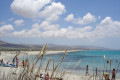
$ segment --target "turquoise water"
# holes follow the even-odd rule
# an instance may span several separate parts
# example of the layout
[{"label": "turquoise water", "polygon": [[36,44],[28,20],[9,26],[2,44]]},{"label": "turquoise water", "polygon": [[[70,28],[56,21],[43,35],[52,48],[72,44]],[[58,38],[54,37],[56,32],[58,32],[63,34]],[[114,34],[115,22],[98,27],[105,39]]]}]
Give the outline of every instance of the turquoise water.
[{"label": "turquoise water", "polygon": [[[69,52],[67,53],[61,65],[60,70],[64,71],[63,70],[69,65],[69,68],[66,70],[71,71],[72,69],[74,74],[75,73],[81,73],[81,72],[85,74],[86,65],[89,65],[89,72],[94,72],[92,71],[96,69],[94,68],[97,68],[99,72],[103,72],[104,68],[104,63],[105,61],[105,69],[108,73],[110,69],[110,64],[106,62],[109,61],[111,60],[109,59],[112,59],[111,70],[114,68],[116,69],[118,73],[120,73],[120,69],[119,65],[120,59],[120,51],[99,51],[95,50],[97,51],[85,51]],[[62,57],[64,54],[65,53],[61,53],[59,54],[51,54],[45,55],[43,61],[43,66],[44,64],[43,68],[45,68],[47,64],[47,60],[50,59],[50,65],[49,69],[52,69],[53,67],[53,60],[55,65],[59,63],[62,58]],[[34,56],[30,57],[29,55],[31,61],[33,62],[36,58],[38,56]],[[75,66],[80,60],[80,63],[73,71],[73,69]],[[37,64],[38,67],[40,63],[40,59]],[[104,61],[104,55],[106,56],[106,60]]]},{"label": "turquoise water", "polygon": [[[116,68],[119,73],[120,66],[119,68],[120,56],[120,51],[79,51],[77,52],[71,52],[67,53],[65,57],[61,66],[61,69],[65,69],[70,63],[69,69],[68,67],[68,70],[72,70],[74,67],[78,62],[79,60],[80,62],[80,64],[76,67],[77,68],[73,71],[78,73],[83,70],[85,71],[86,67],[86,65],[89,65],[89,71],[93,71],[93,67],[95,70],[95,68],[99,68],[97,69],[103,71],[104,67],[104,63],[105,61],[105,70],[109,72],[110,68],[110,64],[106,62],[111,60],[109,59],[112,59],[112,62],[111,69]],[[51,66],[53,61],[57,64],[61,59],[63,55],[63,53],[59,54],[53,54],[45,55],[44,59],[50,59],[51,61]],[[106,60],[104,61],[104,55],[106,56]],[[46,61],[45,63],[47,63]]]}]

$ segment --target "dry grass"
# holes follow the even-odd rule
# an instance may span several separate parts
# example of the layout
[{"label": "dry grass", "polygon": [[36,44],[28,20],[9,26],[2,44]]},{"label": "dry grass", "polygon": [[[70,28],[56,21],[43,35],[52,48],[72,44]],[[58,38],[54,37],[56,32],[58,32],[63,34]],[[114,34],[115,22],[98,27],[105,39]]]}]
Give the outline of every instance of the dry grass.
[{"label": "dry grass", "polygon": [[[0,71],[0,80],[36,80],[39,78],[35,75],[38,75],[43,72],[40,71],[42,70],[43,62],[43,58],[46,52],[47,43],[46,45],[45,43],[45,45],[40,51],[40,52],[35,60],[32,64],[31,66],[29,62],[30,60],[25,61],[25,66],[24,67],[20,67],[15,69],[16,68],[11,68],[11,71],[9,68],[10,71],[6,73],[4,70],[3,71],[1,66]],[[63,61],[67,52],[67,50],[65,50],[64,54],[61,60],[55,67],[54,62],[53,60],[53,69],[51,74],[50,75],[51,80],[59,80],[60,77],[61,78],[65,75],[65,71],[64,70],[60,76],[54,75],[57,74],[57,69],[59,69],[61,65],[61,64]],[[49,58],[44,72],[46,73],[49,67],[50,60]],[[41,61],[38,69],[36,71],[35,65],[36,67],[36,65],[39,60]],[[20,51],[16,54],[14,58],[16,58],[20,54],[22,50]],[[53,79],[57,77],[58,79]],[[18,70],[18,74],[17,72]]]}]

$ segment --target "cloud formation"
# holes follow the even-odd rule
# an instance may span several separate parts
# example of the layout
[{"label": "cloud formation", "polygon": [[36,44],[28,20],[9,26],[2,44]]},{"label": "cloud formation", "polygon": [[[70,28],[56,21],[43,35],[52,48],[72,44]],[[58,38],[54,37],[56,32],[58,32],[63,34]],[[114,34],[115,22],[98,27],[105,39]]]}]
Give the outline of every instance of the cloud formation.
[{"label": "cloud formation", "polygon": [[46,6],[44,10],[40,13],[40,16],[43,17],[48,21],[53,21],[57,20],[62,13],[66,12],[65,8],[66,7],[59,2],[58,3],[54,2],[49,6]]},{"label": "cloud formation", "polygon": [[[47,22],[46,21],[41,23],[42,24],[35,23],[37,24],[33,24],[32,29],[28,30],[16,31],[13,32],[13,36],[26,37],[42,37],[49,38],[47,37],[53,38],[51,37],[61,38],[59,37],[66,38],[70,38],[74,39],[75,38],[82,39],[86,39],[91,40],[100,39],[106,37],[120,37],[119,35],[120,33],[120,21],[114,21],[110,18],[112,17],[107,17],[101,21],[100,24],[97,25],[96,28],[94,28],[91,26],[86,26],[81,28],[77,27],[79,28],[72,27],[74,26],[69,26],[66,28],[58,28],[56,25],[52,24],[51,24]],[[50,27],[52,28],[47,28],[46,26]],[[53,28],[56,27],[56,29]],[[45,30],[40,30],[43,29]]]},{"label": "cloud formation", "polygon": [[119,33],[120,35],[120,21],[114,21],[110,18],[112,17],[106,17],[105,19],[101,21],[101,22],[97,27],[96,25],[96,29],[92,32],[92,37],[99,38],[103,38],[108,36],[111,37],[120,37]]},{"label": "cloud formation", "polygon": [[50,30],[58,30],[59,29],[59,25],[57,24],[51,24],[51,23],[47,21],[44,21],[40,24],[36,23],[32,25],[32,29],[45,30],[43,31]]},{"label": "cloud formation", "polygon": [[1,26],[0,29],[0,36],[7,36],[11,35],[11,31],[15,30],[14,29],[12,25],[8,24],[8,25]]},{"label": "cloud formation", "polygon": [[69,14],[65,19],[67,22],[74,21],[74,15],[73,14]]},{"label": "cloud formation", "polygon": [[[11,8],[13,12],[19,15],[29,18],[35,19],[40,18],[40,22],[36,23],[31,26],[31,29],[26,29],[28,28],[19,31],[15,31],[15,30],[11,32],[11,35],[17,37],[42,37],[46,38],[50,37],[50,38],[54,37],[59,38],[70,38],[75,39],[73,38],[84,39],[92,40],[95,39],[100,39],[106,37],[120,37],[118,34],[120,34],[120,21],[115,21],[110,18],[112,17],[106,17],[99,23],[93,27],[94,26],[88,25],[91,23],[97,22],[95,21],[101,17],[97,17],[90,13],[85,14],[83,17],[80,17],[76,18],[74,14],[70,14],[65,18],[64,19],[65,21],[70,22],[73,24],[84,25],[84,27],[67,26],[65,27],[60,26],[60,24],[54,23],[52,22],[58,20],[60,16],[61,15],[66,12],[65,6],[62,3],[58,2],[52,2],[52,0],[14,0],[11,5]],[[20,20],[14,22],[16,25],[21,26],[23,25],[24,21]]]},{"label": "cloud formation", "polygon": [[96,21],[96,17],[90,13],[88,13],[82,18],[74,18],[74,15],[72,14],[70,14],[64,19],[68,22],[70,22],[81,25],[86,24],[88,24]]},{"label": "cloud formation", "polygon": [[14,23],[17,27],[23,26],[24,24],[24,20],[20,19],[21,20],[15,20]]},{"label": "cloud formation", "polygon": [[51,24],[51,23],[47,21],[43,21],[40,25],[40,29],[41,28],[45,30],[56,30],[60,27],[59,26],[58,24]]},{"label": "cloud formation", "polygon": [[37,17],[38,14],[43,7],[51,2],[51,0],[14,0],[11,5],[11,8],[14,13],[28,18],[33,18]]},{"label": "cloud formation", "polygon": [[59,2],[52,2],[52,0],[14,0],[11,5],[11,8],[14,13],[28,18],[42,18],[48,21],[56,21],[59,17],[60,15],[66,12],[65,6],[61,3]]}]

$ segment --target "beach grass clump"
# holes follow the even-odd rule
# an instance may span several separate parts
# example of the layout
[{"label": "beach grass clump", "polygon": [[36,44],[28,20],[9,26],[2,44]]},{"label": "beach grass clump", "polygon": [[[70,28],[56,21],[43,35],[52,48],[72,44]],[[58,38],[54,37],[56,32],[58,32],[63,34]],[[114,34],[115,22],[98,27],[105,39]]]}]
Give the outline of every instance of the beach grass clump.
[{"label": "beach grass clump", "polygon": [[[48,74],[49,71],[48,70],[50,63],[51,60],[49,59],[47,60],[47,64],[44,71],[42,68],[43,66],[44,61],[43,63],[43,58],[46,53],[47,44],[45,44],[45,46],[41,49],[39,54],[38,54],[36,59],[35,60],[32,64],[29,63],[30,61],[28,58],[25,62],[25,63],[24,67],[20,66],[15,68],[16,67],[0,67],[0,80],[39,80],[40,76],[40,74],[44,72],[44,74]],[[63,80],[63,78],[62,78],[66,73],[66,71],[64,71],[61,73],[58,72],[57,74],[57,72],[59,69],[61,65],[61,64],[63,61],[67,52],[67,49],[66,49],[63,56],[60,61],[57,65],[54,65],[54,61],[53,64],[53,68],[51,72],[50,74],[49,72],[49,76],[50,80]],[[38,68],[38,69],[35,67],[39,60],[40,60],[40,64]],[[22,51],[22,50],[18,52],[13,59],[17,57]],[[68,68],[67,66],[66,70]],[[2,70],[5,69],[7,70]]]}]

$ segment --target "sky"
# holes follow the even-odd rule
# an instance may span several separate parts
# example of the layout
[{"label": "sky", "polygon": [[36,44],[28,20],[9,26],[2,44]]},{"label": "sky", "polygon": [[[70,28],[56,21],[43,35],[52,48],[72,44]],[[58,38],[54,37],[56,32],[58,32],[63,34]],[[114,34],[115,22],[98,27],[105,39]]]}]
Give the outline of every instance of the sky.
[{"label": "sky", "polygon": [[11,43],[28,44],[43,44],[47,43],[49,44],[68,45],[91,45],[104,47],[114,49],[120,49],[120,4],[119,6],[120,0],[0,0],[0,40],[6,41]]}]

